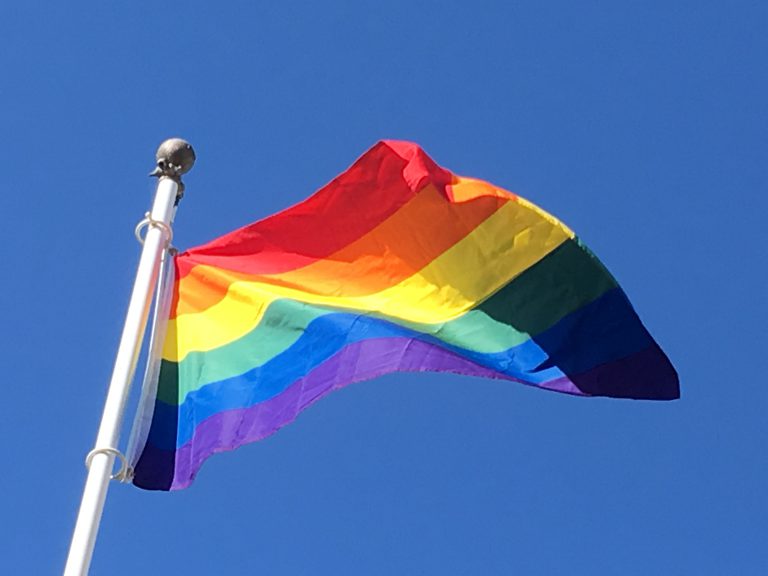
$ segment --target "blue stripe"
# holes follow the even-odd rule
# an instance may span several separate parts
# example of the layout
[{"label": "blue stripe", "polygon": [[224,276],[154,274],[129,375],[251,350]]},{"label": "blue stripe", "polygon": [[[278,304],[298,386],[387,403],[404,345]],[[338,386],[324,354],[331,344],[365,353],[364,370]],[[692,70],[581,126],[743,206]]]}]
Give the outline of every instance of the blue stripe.
[{"label": "blue stripe", "polygon": [[251,406],[274,397],[351,343],[373,338],[408,337],[436,345],[467,358],[480,365],[532,385],[539,385],[562,376],[583,373],[594,367],[628,356],[653,344],[653,340],[642,325],[621,289],[617,287],[579,310],[565,317],[545,332],[524,343],[499,353],[484,354],[448,345],[433,336],[425,335],[386,321],[358,314],[332,313],[316,319],[308,325],[304,333],[290,348],[263,365],[238,376],[209,384],[189,394],[181,406],[173,406],[157,401],[153,422],[178,422],[177,431],[169,427],[153,426],[148,442],[157,447],[167,449],[186,444],[198,424],[217,412]]}]

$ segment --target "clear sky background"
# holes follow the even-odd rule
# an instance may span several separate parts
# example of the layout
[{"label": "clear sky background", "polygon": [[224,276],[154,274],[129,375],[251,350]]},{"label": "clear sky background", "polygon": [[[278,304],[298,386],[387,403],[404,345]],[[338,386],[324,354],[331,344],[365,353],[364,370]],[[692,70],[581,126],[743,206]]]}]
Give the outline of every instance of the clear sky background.
[{"label": "clear sky background", "polygon": [[761,1],[556,2],[370,2],[7,2],[0,7],[0,213],[3,223],[0,332],[2,471],[0,475],[0,549],[3,574],[56,574],[62,570],[85,477],[83,458],[93,445],[139,252],[132,230],[150,205],[155,183],[148,178],[158,143],[170,136],[186,137],[199,155],[176,221],[175,245],[189,248],[299,201],[330,180],[380,138],[408,139],[420,143],[437,162],[460,174],[486,179],[532,200],[569,224],[611,269],[680,373],[683,398],[669,403],[576,398],[503,382],[439,375],[393,375],[347,388],[318,403],[270,439],[209,459],[190,490],[156,494],[112,483],[92,567],[92,574],[447,575],[485,574],[760,575],[768,573],[768,457],[766,449],[768,283],[765,220],[768,203],[768,3]]}]

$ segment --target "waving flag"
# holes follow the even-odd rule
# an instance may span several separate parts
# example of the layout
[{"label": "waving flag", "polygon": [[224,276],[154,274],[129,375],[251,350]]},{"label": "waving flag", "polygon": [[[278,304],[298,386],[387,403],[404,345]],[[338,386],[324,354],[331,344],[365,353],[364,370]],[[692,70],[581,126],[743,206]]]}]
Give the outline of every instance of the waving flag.
[{"label": "waving flag", "polygon": [[167,490],[187,487],[208,456],[263,438],[295,419],[299,412],[334,389],[396,371],[436,371],[503,379],[569,394],[644,399],[673,399],[679,396],[678,378],[668,359],[642,325],[623,291],[605,268],[564,224],[524,199],[481,180],[459,177],[436,165],[416,144],[391,141],[378,143],[345,172],[301,204],[174,257],[175,281],[155,392],[146,404],[144,443],[135,463],[134,483],[142,488]]}]

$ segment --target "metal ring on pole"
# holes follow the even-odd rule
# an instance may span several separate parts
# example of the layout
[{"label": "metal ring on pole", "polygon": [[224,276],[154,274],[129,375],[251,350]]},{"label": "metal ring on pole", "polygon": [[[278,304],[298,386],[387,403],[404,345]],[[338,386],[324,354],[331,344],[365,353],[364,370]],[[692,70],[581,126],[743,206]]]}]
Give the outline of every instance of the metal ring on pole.
[{"label": "metal ring on pole", "polygon": [[124,455],[117,449],[107,447],[105,448],[95,448],[88,453],[85,460],[86,468],[90,468],[91,463],[94,456],[100,453],[115,456],[120,462],[120,468],[117,473],[111,475],[111,479],[120,481],[121,482],[126,482],[130,481],[133,475],[133,470],[129,465]]},{"label": "metal ring on pole", "polygon": [[144,243],[144,238],[141,234],[143,229],[146,227],[152,227],[159,228],[163,233],[166,239],[166,246],[170,246],[173,238],[173,232],[171,227],[164,222],[152,219],[150,212],[146,212],[144,220],[143,218],[137,225],[135,229],[135,236],[138,242],[143,245]]}]

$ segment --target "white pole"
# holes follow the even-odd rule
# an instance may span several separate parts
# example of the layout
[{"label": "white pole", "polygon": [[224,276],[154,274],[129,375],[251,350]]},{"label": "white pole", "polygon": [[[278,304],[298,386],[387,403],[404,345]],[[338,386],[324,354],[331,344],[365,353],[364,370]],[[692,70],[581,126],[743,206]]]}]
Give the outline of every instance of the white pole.
[{"label": "white pole", "polygon": [[[194,161],[194,154],[188,143],[176,139],[164,142],[158,151],[158,169],[155,174],[160,176],[152,209],[147,218],[148,224],[137,273],[115,362],[112,376],[94,449],[88,455],[89,470],[63,576],[86,576],[88,572],[115,458],[119,453],[117,449],[124,410],[140,351],[159,268],[161,255],[168,247],[180,184],[179,175],[189,169]],[[181,141],[187,153],[179,162],[178,147]],[[177,152],[175,157],[170,154],[168,149],[162,149],[169,143],[176,146],[170,152]]]}]

